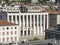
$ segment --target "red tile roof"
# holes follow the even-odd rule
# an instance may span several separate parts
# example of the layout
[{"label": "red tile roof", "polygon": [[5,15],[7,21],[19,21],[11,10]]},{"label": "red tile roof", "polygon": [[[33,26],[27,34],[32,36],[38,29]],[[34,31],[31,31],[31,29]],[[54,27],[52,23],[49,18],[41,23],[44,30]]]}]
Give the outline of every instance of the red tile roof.
[{"label": "red tile roof", "polygon": [[15,25],[17,24],[9,22],[2,20],[0,20],[0,26],[6,26]]},{"label": "red tile roof", "polygon": [[50,14],[60,14],[60,12],[55,10],[46,10],[48,11],[45,10],[44,12],[48,12]]}]

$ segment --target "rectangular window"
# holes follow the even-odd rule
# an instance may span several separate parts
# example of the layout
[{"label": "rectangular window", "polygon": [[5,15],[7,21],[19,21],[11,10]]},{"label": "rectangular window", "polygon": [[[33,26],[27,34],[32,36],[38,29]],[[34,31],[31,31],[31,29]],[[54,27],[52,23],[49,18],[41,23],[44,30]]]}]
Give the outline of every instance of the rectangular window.
[{"label": "rectangular window", "polygon": [[15,34],[17,34],[17,31],[15,31]]},{"label": "rectangular window", "polygon": [[24,31],[24,35],[26,35],[26,31]]},{"label": "rectangular window", "polygon": [[11,31],[11,35],[13,35],[13,31]]},{"label": "rectangular window", "polygon": [[33,14],[31,18],[32,22],[32,29],[33,27],[33,22],[34,18],[33,20]]},{"label": "rectangular window", "polygon": [[9,32],[7,32],[7,35],[9,35]]},{"label": "rectangular window", "polygon": [[17,41],[17,37],[15,37],[15,41]]},{"label": "rectangular window", "polygon": [[30,35],[30,30],[28,30],[28,35]]},{"label": "rectangular window", "polygon": [[9,38],[7,36],[7,42],[9,42]]},{"label": "rectangular window", "polygon": [[21,27],[23,27],[23,15],[21,15]]},{"label": "rectangular window", "polygon": [[21,29],[21,37],[23,35],[23,31]]},{"label": "rectangular window", "polygon": [[4,31],[2,35],[5,35],[5,33]]},{"label": "rectangular window", "polygon": [[40,14],[38,17],[38,24],[40,28]]},{"label": "rectangular window", "polygon": [[2,38],[3,42],[5,42],[5,38]]},{"label": "rectangular window", "polygon": [[15,14],[13,17],[14,23],[15,21]]},{"label": "rectangular window", "polygon": [[9,21],[11,21],[11,16],[9,16]]},{"label": "rectangular window", "polygon": [[24,17],[25,23],[25,27],[27,27],[27,22],[26,24],[27,20],[26,18],[27,18],[26,14]]},{"label": "rectangular window", "polygon": [[28,25],[30,28],[30,15],[28,15]]},{"label": "rectangular window", "polygon": [[24,17],[25,23],[26,21],[26,14]]},{"label": "rectangular window", "polygon": [[11,37],[11,41],[13,41],[13,37]]},{"label": "rectangular window", "polygon": [[19,24],[19,16],[17,16],[17,20]]}]

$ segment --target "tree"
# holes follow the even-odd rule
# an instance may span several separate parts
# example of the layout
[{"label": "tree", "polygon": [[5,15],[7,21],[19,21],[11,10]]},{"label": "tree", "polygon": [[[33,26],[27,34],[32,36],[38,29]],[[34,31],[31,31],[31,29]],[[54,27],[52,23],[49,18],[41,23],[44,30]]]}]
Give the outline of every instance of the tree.
[{"label": "tree", "polygon": [[4,3],[9,3],[9,0],[3,0],[6,2]]},{"label": "tree", "polygon": [[46,2],[46,0],[38,0],[40,4],[45,4]]},{"label": "tree", "polygon": [[26,4],[31,3],[31,0],[21,0],[21,2]]}]

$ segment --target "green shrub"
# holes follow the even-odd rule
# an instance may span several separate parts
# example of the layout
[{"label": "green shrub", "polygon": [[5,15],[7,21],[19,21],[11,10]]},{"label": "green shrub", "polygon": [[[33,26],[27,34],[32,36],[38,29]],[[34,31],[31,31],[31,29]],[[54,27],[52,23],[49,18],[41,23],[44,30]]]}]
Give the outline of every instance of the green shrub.
[{"label": "green shrub", "polygon": [[33,38],[28,40],[31,41],[35,41],[40,39],[36,37]]}]

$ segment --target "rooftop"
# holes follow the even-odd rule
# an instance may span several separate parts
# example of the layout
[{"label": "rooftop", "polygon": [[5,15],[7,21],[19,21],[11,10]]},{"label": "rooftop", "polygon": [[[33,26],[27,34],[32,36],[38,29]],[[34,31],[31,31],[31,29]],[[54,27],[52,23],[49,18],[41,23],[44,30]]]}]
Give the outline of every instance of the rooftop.
[{"label": "rooftop", "polygon": [[54,10],[46,10],[48,11],[45,10],[44,12],[48,12],[50,14],[56,14],[54,15],[59,14],[60,14],[60,11]]},{"label": "rooftop", "polygon": [[17,25],[14,23],[8,22],[4,20],[0,20],[0,26],[6,26]]}]

